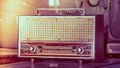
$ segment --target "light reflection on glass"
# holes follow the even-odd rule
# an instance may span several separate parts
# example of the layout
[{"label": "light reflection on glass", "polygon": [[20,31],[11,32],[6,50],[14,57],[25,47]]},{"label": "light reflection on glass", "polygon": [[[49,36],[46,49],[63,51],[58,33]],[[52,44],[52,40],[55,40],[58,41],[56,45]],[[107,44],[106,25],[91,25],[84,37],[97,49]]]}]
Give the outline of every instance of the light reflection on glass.
[{"label": "light reflection on glass", "polygon": [[59,0],[49,0],[49,6],[55,6],[55,2],[58,7],[59,5]]}]

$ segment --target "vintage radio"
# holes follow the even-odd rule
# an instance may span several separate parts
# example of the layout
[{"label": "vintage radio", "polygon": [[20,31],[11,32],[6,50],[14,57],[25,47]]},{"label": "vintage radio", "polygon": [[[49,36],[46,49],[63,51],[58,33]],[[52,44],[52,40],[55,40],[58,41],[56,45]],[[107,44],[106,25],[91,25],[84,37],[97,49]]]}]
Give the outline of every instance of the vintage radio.
[{"label": "vintage radio", "polygon": [[19,37],[18,56],[21,57],[26,57],[43,58],[63,58],[80,59],[95,59],[96,57],[100,59],[101,58],[103,58],[104,51],[103,44],[103,16],[101,15],[97,15],[99,16],[19,16]]}]

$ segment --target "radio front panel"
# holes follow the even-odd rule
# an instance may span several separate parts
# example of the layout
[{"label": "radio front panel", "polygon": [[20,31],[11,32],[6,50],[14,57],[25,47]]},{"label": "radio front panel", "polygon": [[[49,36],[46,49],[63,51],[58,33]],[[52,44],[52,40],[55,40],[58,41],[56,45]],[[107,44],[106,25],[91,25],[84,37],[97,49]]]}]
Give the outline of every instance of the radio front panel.
[{"label": "radio front panel", "polygon": [[94,59],[95,47],[95,16],[19,16],[19,51],[19,57],[31,57],[48,58],[70,58],[87,59]]}]

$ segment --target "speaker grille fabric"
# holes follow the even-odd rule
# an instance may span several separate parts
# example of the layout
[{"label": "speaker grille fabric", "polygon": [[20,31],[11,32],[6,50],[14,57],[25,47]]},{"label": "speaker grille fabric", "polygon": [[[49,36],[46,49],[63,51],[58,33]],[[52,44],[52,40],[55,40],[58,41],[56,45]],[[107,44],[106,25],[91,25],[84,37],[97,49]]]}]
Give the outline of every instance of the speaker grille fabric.
[{"label": "speaker grille fabric", "polygon": [[94,19],[96,19],[92,16],[88,16],[88,17],[83,16],[73,17],[75,16],[67,17],[68,16],[64,17],[58,16],[53,17],[51,16],[47,17],[43,16],[44,17],[40,16],[42,17],[36,16],[20,16],[19,19],[19,24],[20,28],[19,33],[20,31],[20,37],[21,41],[27,40],[48,41],[46,40],[53,41],[57,41],[78,42],[93,42],[94,38],[95,28],[95,23]]}]

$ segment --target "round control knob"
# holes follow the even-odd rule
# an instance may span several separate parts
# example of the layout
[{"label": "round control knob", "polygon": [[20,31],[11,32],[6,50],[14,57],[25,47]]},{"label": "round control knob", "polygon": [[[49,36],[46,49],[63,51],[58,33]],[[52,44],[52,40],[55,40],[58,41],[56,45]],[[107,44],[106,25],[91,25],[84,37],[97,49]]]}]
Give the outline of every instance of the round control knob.
[{"label": "round control knob", "polygon": [[81,54],[84,52],[84,48],[83,47],[79,47],[77,51],[80,55]]},{"label": "round control knob", "polygon": [[36,47],[35,46],[31,46],[30,49],[30,51],[34,53],[35,51],[36,53]]}]

